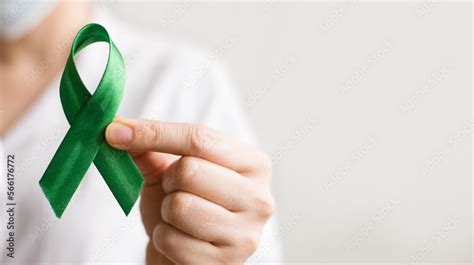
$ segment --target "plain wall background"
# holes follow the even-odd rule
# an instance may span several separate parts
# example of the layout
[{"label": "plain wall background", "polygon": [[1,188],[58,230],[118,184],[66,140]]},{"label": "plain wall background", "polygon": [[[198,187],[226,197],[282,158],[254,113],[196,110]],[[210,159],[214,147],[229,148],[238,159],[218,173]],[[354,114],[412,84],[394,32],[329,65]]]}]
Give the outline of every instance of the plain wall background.
[{"label": "plain wall background", "polygon": [[262,148],[274,158],[274,187],[278,206],[277,213],[280,223],[279,235],[283,242],[286,260],[290,262],[450,262],[469,262],[472,258],[472,109],[472,3],[444,3],[436,1],[406,3],[324,2],[303,3],[285,2],[253,2],[234,3],[172,2],[168,3],[103,1],[97,6],[109,10],[133,26],[217,52],[217,58],[226,64],[240,93],[242,103],[260,139]]}]

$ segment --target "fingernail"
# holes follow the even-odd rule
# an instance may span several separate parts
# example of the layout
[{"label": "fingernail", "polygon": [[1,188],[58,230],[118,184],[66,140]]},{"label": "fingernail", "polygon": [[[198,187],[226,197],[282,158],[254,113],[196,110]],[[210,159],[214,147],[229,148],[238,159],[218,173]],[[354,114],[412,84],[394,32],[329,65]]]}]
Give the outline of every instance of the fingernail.
[{"label": "fingernail", "polygon": [[163,250],[160,243],[162,242],[162,238],[163,234],[162,231],[163,225],[161,224],[159,224],[154,228],[152,238],[153,236],[153,242],[154,248],[162,253],[163,253]]},{"label": "fingernail", "polygon": [[122,147],[126,146],[127,144],[131,142],[133,136],[133,132],[131,128],[127,126],[120,123],[114,122],[107,127],[106,134],[107,139],[108,143],[115,146]]},{"label": "fingernail", "polygon": [[169,205],[170,203],[170,198],[172,197],[168,196],[165,196],[163,200],[162,199],[161,211],[161,215],[164,216],[168,214]]}]

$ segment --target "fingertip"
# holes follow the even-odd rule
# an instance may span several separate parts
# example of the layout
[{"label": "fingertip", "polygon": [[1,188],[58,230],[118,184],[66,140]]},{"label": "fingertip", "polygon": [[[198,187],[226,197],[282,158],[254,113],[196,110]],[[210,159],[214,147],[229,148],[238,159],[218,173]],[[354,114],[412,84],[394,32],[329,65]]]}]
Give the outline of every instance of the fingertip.
[{"label": "fingertip", "polygon": [[109,144],[114,147],[118,149],[126,150],[133,138],[133,129],[128,126],[120,122],[122,120],[118,118],[116,118],[112,123],[107,126],[105,134],[106,139]]}]

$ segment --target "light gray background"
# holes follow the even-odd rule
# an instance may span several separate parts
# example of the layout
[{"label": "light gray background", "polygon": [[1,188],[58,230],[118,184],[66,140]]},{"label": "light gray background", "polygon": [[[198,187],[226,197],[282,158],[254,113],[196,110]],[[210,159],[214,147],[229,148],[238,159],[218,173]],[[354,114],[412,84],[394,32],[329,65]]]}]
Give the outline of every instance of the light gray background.
[{"label": "light gray background", "polygon": [[103,1],[98,6],[109,10],[132,25],[211,50],[218,60],[226,63],[240,92],[242,102],[260,139],[263,149],[272,155],[275,165],[274,184],[280,224],[279,235],[283,242],[286,260],[290,262],[403,262],[407,264],[426,262],[470,262],[472,257],[472,89],[472,3],[445,3],[436,1],[401,3],[334,2],[328,3],[262,2],[230,3],[174,2],[168,3]]}]

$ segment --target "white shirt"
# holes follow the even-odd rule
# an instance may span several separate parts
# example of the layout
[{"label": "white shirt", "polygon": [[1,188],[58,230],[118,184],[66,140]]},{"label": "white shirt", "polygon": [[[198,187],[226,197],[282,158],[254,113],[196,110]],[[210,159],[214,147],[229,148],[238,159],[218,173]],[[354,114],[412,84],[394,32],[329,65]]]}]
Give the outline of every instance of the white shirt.
[{"label": "white shirt", "polygon": [[[137,202],[127,218],[93,164],[83,179],[61,219],[57,219],[39,186],[38,182],[69,127],[59,101],[59,75],[1,141],[3,179],[0,183],[0,200],[2,207],[0,234],[1,264],[95,264],[100,263],[145,264],[145,251],[148,238],[142,225]],[[218,54],[200,52],[180,44],[136,32],[117,22],[105,14],[95,13],[93,21],[103,25],[108,31],[112,39],[122,53],[126,63],[126,83],[125,92],[118,115],[127,118],[145,118],[166,121],[201,123],[232,135],[243,141],[255,143],[255,139],[240,108],[236,94],[222,68],[217,61]],[[86,48],[76,61],[82,79],[89,89],[93,90],[101,76],[106,63],[107,52],[97,44]],[[8,154],[14,154],[15,183],[14,258],[6,257],[8,232],[6,225],[8,221],[7,206],[6,164]],[[248,263],[275,263],[281,261],[280,243],[273,218],[265,228],[259,250],[249,259]]]}]

